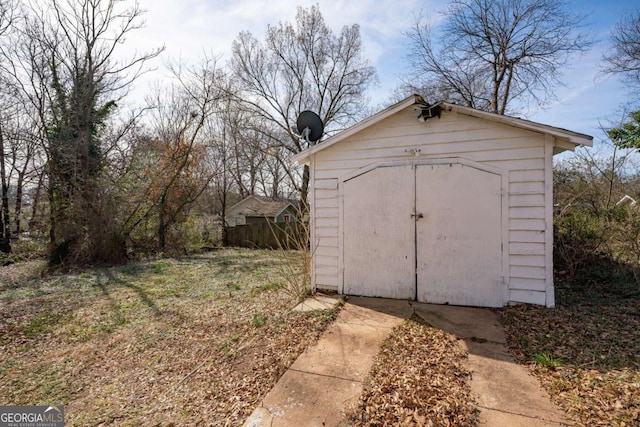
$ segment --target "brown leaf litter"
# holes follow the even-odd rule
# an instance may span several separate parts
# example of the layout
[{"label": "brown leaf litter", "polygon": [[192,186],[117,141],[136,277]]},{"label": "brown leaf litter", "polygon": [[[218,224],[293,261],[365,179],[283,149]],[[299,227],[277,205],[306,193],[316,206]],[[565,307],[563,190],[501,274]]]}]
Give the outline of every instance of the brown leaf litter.
[{"label": "brown leaf litter", "polygon": [[464,366],[467,354],[458,343],[457,337],[430,326],[414,315],[394,329],[389,337],[385,340],[364,386],[364,391],[356,405],[348,414],[349,424],[356,426],[473,426],[477,423],[478,411],[469,386],[470,373]]}]

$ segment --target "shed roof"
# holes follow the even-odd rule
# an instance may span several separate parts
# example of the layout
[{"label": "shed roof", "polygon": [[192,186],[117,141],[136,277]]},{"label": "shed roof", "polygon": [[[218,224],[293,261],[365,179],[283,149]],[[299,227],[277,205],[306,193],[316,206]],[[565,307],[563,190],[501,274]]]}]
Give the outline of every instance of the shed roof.
[{"label": "shed roof", "polygon": [[295,202],[287,199],[272,198],[263,196],[251,195],[229,208],[226,215],[241,215],[247,217],[274,217],[280,214],[290,206],[295,209]]},{"label": "shed roof", "polygon": [[418,95],[412,95],[407,98],[369,117],[322,142],[303,151],[292,157],[293,161],[300,163],[306,163],[310,156],[344,140],[349,137],[399,112],[411,107],[430,108],[438,108],[446,112],[453,112],[531,131],[554,136],[557,140],[556,145],[561,151],[568,149],[572,150],[578,145],[593,146],[593,137],[588,135],[519,118],[496,114],[443,101],[430,106]]}]

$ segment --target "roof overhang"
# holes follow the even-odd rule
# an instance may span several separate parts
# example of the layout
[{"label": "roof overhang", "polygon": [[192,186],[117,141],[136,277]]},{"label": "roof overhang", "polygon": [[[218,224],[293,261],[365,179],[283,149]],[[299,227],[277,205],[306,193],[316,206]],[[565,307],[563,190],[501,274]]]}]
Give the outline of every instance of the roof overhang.
[{"label": "roof overhang", "polygon": [[439,115],[442,111],[447,112],[453,112],[506,125],[539,133],[551,135],[556,138],[555,145],[558,151],[573,150],[578,146],[593,146],[593,137],[588,135],[518,118],[493,113],[442,101],[432,105],[427,104],[419,95],[413,95],[369,117],[322,142],[303,151],[293,156],[292,161],[301,164],[308,163],[311,156],[334,145],[359,132],[391,116],[410,107],[420,107],[421,113],[419,117],[425,123],[429,117],[425,117],[425,113],[431,112],[435,115]]}]

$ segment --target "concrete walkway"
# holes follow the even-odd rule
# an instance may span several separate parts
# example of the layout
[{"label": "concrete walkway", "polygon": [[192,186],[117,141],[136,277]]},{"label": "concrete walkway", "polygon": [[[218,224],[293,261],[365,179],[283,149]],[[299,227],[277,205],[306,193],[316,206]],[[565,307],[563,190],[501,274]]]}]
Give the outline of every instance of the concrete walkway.
[{"label": "concrete walkway", "polygon": [[[525,368],[515,363],[507,351],[504,332],[493,312],[486,309],[433,305],[386,299],[350,297],[334,321],[316,344],[300,355],[245,423],[245,427],[274,426],[337,426],[344,422],[343,413],[348,406],[356,402],[363,388],[363,382],[370,369],[383,341],[394,327],[415,313],[433,326],[464,339],[459,342],[469,351],[468,368],[472,372],[471,389],[477,397],[480,410],[480,425],[517,427],[558,426],[570,425],[539,385],[536,379],[529,375]],[[320,298],[305,303],[307,308],[326,308],[334,304],[335,300]]]}]

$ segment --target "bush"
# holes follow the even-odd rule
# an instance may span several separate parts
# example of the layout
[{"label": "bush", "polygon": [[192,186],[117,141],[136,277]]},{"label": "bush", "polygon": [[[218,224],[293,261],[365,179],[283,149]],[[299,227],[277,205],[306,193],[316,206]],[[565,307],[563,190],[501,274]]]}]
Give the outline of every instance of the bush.
[{"label": "bush", "polygon": [[582,263],[595,255],[602,246],[606,236],[606,232],[608,228],[604,219],[586,210],[575,208],[571,208],[566,210],[559,216],[554,219],[554,241],[556,260],[556,264],[560,267],[568,270],[570,280],[574,279],[578,269]]}]

